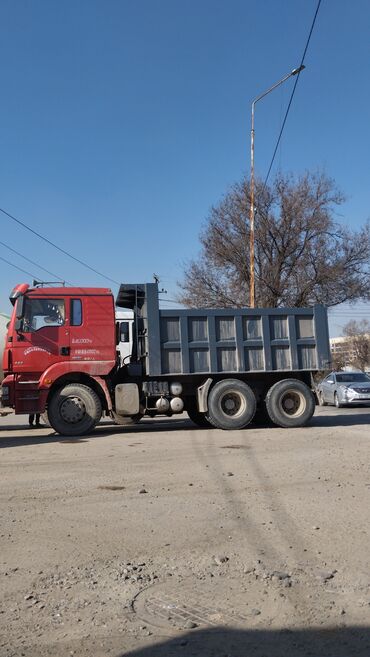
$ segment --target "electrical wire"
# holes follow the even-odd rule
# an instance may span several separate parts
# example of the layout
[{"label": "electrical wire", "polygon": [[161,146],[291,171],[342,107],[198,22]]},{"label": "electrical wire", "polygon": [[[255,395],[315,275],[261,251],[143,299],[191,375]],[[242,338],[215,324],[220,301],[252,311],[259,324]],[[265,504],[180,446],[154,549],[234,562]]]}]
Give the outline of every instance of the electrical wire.
[{"label": "electrical wire", "polygon": [[28,275],[32,278],[37,278],[35,275],[15,265],[4,258],[0,256],[0,260],[20,271],[27,274]]},{"label": "electrical wire", "polygon": [[[295,93],[299,78],[301,72],[298,72],[295,81],[285,115],[273,154],[266,177],[264,182],[263,191],[266,187],[267,183],[277,152],[282,136],[285,126]],[[315,13],[310,30],[306,43],[300,64],[300,68],[303,65],[310,41],[315,24],[318,13],[322,0],[318,0],[318,2]]]},{"label": "electrical wire", "polygon": [[30,259],[21,253],[17,251],[5,243],[1,241],[0,240],[0,244],[5,247],[9,250],[27,261],[32,264],[41,269],[47,273],[61,281],[62,281],[62,278],[58,275],[50,271],[39,264]]},{"label": "electrical wire", "polygon": [[38,237],[48,244],[52,246],[65,255],[102,277],[118,285],[121,283],[100,272],[89,265],[83,261],[77,258],[45,237],[14,216],[7,212],[7,211],[0,207],[0,212],[1,212],[30,232]]}]

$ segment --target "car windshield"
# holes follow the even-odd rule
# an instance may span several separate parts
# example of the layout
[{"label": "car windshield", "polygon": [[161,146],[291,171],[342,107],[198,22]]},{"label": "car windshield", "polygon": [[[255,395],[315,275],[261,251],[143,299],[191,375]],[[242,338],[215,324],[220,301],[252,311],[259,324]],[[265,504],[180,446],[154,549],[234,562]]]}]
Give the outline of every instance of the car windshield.
[{"label": "car windshield", "polygon": [[366,374],[362,373],[347,373],[345,374],[337,374],[336,377],[338,383],[346,383],[361,382],[365,382],[369,383],[370,379]]}]

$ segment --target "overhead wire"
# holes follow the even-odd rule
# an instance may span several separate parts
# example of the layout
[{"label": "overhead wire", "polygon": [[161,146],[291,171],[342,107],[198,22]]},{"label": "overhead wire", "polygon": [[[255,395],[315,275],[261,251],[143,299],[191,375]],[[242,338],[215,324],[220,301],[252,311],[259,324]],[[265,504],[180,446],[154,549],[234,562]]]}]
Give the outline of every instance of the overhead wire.
[{"label": "overhead wire", "polygon": [[15,265],[4,258],[0,256],[0,260],[20,271],[27,274],[28,275],[32,277],[30,278],[36,278],[35,275],[26,270],[21,268],[16,265]]},{"label": "overhead wire", "polygon": [[9,250],[27,261],[32,264],[41,269],[52,276],[56,278],[62,282],[63,279],[58,275],[50,271],[39,264],[28,258],[28,257],[21,253],[17,251],[5,243],[1,241],[0,240],[0,244],[5,247]]},{"label": "overhead wire", "polygon": [[118,285],[121,283],[104,274],[97,270],[59,246],[33,229],[25,223],[8,212],[0,207],[0,211],[5,215],[30,232],[65,255],[92,271],[102,277]]},{"label": "overhead wire", "polygon": [[[300,70],[296,76],[295,82],[293,88],[287,108],[276,144],[263,187],[263,191],[266,187],[267,183],[276,155],[282,136],[289,113],[295,93],[298,82],[300,75]],[[299,68],[303,66],[306,55],[313,31],[322,0],[318,0],[318,2],[314,16],[304,50],[300,64]]]}]

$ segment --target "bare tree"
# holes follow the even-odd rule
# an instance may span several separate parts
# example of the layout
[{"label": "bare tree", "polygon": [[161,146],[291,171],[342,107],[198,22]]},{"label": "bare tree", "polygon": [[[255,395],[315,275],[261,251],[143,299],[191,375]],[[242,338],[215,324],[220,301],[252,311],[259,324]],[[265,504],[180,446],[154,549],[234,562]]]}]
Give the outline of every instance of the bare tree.
[{"label": "bare tree", "polygon": [[364,319],[359,322],[352,320],[346,324],[343,330],[344,335],[348,338],[348,346],[353,355],[351,359],[351,364],[363,370],[368,366],[370,366],[370,322]]},{"label": "bare tree", "polygon": [[335,370],[340,370],[345,368],[348,363],[348,359],[346,359],[345,354],[341,353],[332,353],[332,369]]},{"label": "bare tree", "polygon": [[[283,306],[296,307],[322,303],[332,306],[343,302],[370,298],[370,224],[366,224],[357,231],[352,231],[335,220],[335,209],[343,203],[344,197],[337,189],[332,179],[323,174],[307,173],[301,177],[279,176],[270,188],[258,182],[256,188],[255,256],[256,303],[260,306],[273,307]],[[249,304],[249,181],[244,180],[231,188],[218,205],[212,208],[200,235],[201,255],[185,267],[184,279],[180,284],[182,292],[179,298],[185,305],[192,307],[243,307]]]}]

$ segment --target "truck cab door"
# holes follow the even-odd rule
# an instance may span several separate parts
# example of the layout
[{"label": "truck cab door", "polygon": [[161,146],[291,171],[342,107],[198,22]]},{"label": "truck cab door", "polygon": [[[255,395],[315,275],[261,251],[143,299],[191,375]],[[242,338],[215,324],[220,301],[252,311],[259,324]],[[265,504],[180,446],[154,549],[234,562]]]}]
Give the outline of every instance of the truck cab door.
[{"label": "truck cab door", "polygon": [[100,295],[83,295],[79,298],[72,296],[68,302],[69,306],[70,356],[71,363],[79,362],[84,363],[84,370],[95,375],[106,373],[114,366],[116,359],[116,345],[113,298],[108,294]]},{"label": "truck cab door", "polygon": [[119,349],[121,365],[126,365],[130,362],[130,358],[132,353],[133,333],[133,320],[129,319],[125,320],[121,320],[118,322],[119,334],[119,338],[118,349]]}]

